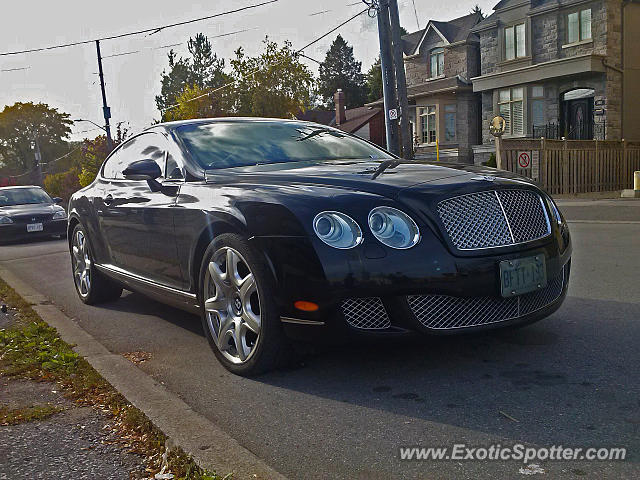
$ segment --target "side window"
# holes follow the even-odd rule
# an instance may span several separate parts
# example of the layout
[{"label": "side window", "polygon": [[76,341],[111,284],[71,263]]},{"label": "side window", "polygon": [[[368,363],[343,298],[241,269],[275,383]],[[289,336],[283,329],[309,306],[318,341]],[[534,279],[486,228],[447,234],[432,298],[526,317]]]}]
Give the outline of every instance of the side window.
[{"label": "side window", "polygon": [[117,178],[117,173],[120,169],[120,150],[118,150],[109,157],[105,163],[102,170],[102,176],[107,179],[112,179]]},{"label": "side window", "polygon": [[173,180],[180,180],[184,178],[182,170],[179,164],[176,160],[174,156],[169,152],[167,156],[166,167],[166,171],[165,178]]},{"label": "side window", "polygon": [[165,167],[165,141],[160,134],[152,133],[146,133],[129,140],[120,147],[108,160],[103,168],[103,177],[113,179],[123,179],[123,170],[130,164],[135,161],[146,159],[153,159],[159,166],[164,177]]}]

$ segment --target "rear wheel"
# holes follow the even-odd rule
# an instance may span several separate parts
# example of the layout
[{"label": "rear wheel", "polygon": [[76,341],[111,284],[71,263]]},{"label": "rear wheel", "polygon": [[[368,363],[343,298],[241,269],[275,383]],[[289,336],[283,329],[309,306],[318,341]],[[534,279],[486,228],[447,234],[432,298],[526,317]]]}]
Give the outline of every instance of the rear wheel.
[{"label": "rear wheel", "polygon": [[247,241],[235,234],[223,234],[210,244],[203,258],[200,273],[200,295],[202,307],[202,323],[209,343],[219,361],[230,371],[236,374],[248,376],[262,373],[282,365],[288,357],[288,347],[280,322],[278,309],[273,299],[273,282],[262,257],[250,247]]},{"label": "rear wheel", "polygon": [[117,299],[122,295],[122,286],[113,281],[97,270],[94,264],[90,243],[82,225],[78,224],[74,229],[71,244],[71,257],[74,282],[78,295],[82,302],[90,305]]}]

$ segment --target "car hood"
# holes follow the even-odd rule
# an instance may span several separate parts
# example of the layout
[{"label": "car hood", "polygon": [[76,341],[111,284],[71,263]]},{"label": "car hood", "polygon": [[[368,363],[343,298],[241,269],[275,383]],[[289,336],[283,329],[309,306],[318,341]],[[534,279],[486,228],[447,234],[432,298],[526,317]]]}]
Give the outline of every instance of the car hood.
[{"label": "car hood", "polygon": [[0,206],[0,215],[12,216],[17,215],[35,215],[52,214],[56,211],[61,209],[62,207],[52,204],[26,204],[24,205]]},{"label": "car hood", "polygon": [[432,190],[469,184],[477,186],[481,184],[490,184],[496,181],[509,183],[526,181],[523,177],[507,172],[480,166],[412,161],[399,160],[387,163],[387,168],[375,175],[382,162],[378,160],[337,160],[332,161],[302,162],[292,162],[244,167],[207,172],[206,177],[208,183],[244,183],[266,185],[314,185],[345,189],[377,194],[393,198],[401,196],[403,191],[412,191],[426,193]]}]

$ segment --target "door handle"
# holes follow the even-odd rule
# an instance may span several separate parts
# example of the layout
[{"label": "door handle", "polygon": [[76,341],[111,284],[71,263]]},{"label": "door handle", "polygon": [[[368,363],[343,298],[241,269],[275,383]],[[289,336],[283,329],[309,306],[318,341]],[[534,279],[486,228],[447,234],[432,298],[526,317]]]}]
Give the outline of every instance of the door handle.
[{"label": "door handle", "polygon": [[103,203],[108,206],[113,202],[113,196],[110,194],[109,194],[103,199]]}]

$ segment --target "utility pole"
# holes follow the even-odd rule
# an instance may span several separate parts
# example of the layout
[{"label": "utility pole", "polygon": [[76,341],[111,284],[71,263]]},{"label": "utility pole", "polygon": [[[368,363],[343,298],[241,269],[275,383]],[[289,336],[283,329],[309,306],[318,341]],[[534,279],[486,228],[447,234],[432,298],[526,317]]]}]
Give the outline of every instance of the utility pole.
[{"label": "utility pole", "polygon": [[37,136],[34,137],[35,149],[35,162],[36,178],[36,182],[38,186],[43,186],[42,169],[42,157],[40,148]]},{"label": "utility pole", "polygon": [[[392,48],[390,41],[391,37],[391,31],[389,13],[389,0],[379,0],[377,11],[377,18],[380,47],[380,53],[382,77],[387,148],[390,152],[396,155],[401,155],[398,135],[398,103],[396,87],[396,80],[394,70]],[[392,117],[395,110],[395,118]]]},{"label": "utility pole", "polygon": [[111,135],[109,119],[111,118],[111,114],[110,109],[107,104],[105,88],[103,72],[102,64],[102,60],[99,40],[96,40],[97,57],[98,59],[99,76],[101,88],[103,104],[103,112],[105,123],[105,128],[107,139],[107,144],[110,152],[113,148],[113,144]]},{"label": "utility pole", "polygon": [[388,5],[390,17],[391,34],[395,67],[397,90],[397,96],[399,101],[400,111],[400,122],[401,128],[400,133],[402,144],[403,158],[409,159],[413,158],[413,144],[412,133],[409,121],[409,112],[405,70],[399,17],[398,0],[388,0]]}]

